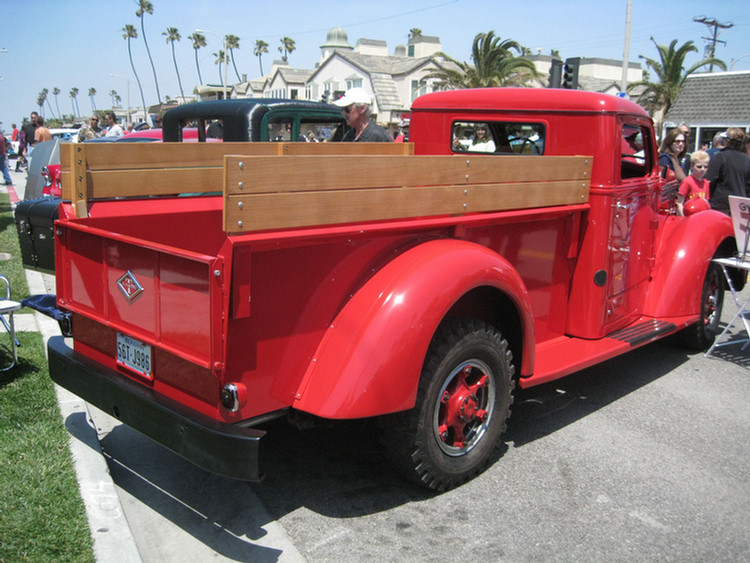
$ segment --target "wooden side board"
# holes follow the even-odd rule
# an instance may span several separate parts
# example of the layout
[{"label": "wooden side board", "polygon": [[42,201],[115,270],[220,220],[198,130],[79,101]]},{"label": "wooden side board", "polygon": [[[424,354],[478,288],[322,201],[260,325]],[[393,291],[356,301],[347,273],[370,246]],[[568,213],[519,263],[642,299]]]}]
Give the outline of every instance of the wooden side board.
[{"label": "wooden side board", "polygon": [[465,156],[296,155],[281,159],[275,156],[226,156],[224,199],[224,230],[233,234],[251,231],[415,217],[421,217],[575,204],[588,202],[592,157]]},{"label": "wooden side board", "polygon": [[61,143],[62,196],[64,200],[73,202],[78,217],[87,217],[89,200],[119,197],[136,197],[190,193],[222,192],[224,184],[224,158],[226,154],[239,155],[373,154],[385,154],[398,155],[413,154],[413,145],[405,143],[171,143]]}]

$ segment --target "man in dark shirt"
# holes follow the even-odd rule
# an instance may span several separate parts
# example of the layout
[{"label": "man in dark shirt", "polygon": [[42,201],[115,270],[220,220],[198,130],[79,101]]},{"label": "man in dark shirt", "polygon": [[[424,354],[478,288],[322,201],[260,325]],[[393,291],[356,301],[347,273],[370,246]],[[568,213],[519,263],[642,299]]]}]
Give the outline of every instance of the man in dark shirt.
[{"label": "man in dark shirt", "polygon": [[351,129],[345,133],[342,142],[392,142],[391,138],[385,130],[373,121],[371,112],[372,98],[363,88],[352,88],[346,92],[342,98],[333,102],[336,106],[341,107],[347,123]]},{"label": "man in dark shirt", "polygon": [[705,178],[710,182],[710,197],[709,201],[711,208],[729,214],[729,208],[728,195],[747,197],[750,193],[750,158],[743,151],[745,140],[745,134],[743,130],[736,127],[727,129],[728,146],[711,158]]},{"label": "man in dark shirt", "polygon": [[24,134],[24,151],[21,151],[30,157],[35,143],[35,132],[38,126],[37,123],[38,113],[34,111],[30,113],[30,122],[24,124],[22,127]]}]

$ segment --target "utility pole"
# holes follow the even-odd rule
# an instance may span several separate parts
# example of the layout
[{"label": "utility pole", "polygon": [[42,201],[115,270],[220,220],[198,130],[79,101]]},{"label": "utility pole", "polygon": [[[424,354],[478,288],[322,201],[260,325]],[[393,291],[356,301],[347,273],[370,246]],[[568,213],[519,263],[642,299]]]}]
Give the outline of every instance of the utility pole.
[{"label": "utility pole", "polygon": [[[713,29],[712,37],[703,37],[701,38],[711,43],[707,46],[704,55],[707,58],[715,58],[715,47],[717,42],[726,45],[726,41],[719,40],[718,38],[719,29],[723,30],[733,27],[733,23],[719,23],[716,19],[703,16],[698,16],[693,18],[693,21],[697,23],[702,23]],[[709,67],[709,72],[713,72],[713,63],[711,63]]]}]

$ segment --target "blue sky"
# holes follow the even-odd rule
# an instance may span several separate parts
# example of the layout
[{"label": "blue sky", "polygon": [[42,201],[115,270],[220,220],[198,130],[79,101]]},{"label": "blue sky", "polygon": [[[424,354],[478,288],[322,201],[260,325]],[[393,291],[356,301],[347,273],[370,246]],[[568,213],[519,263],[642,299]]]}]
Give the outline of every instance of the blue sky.
[{"label": "blue sky", "polygon": [[[529,2],[497,0],[382,0],[367,2],[312,0],[152,0],[154,13],[145,17],[145,34],[155,62],[162,97],[180,95],[170,48],[161,34],[168,27],[177,27],[183,39],[174,45],[185,92],[191,91],[198,81],[192,46],[187,37],[197,28],[240,37],[240,49],[235,52],[239,73],[255,79],[260,74],[258,60],[251,52],[257,38],[268,42],[270,52],[262,58],[266,73],[273,59],[281,57],[277,50],[281,36],[294,38],[297,50],[288,57],[292,67],[311,69],[320,58],[320,48],[330,27],[343,26],[353,46],[361,38],[385,40],[391,53],[397,44],[406,44],[410,28],[420,28],[424,35],[439,36],[444,53],[468,62],[473,38],[478,33],[492,30],[503,39],[512,39],[529,48],[548,54],[554,48],[564,57],[591,57],[623,59],[627,0],[538,0]],[[132,43],[133,58],[149,105],[157,102],[156,91],[142,36],[135,0],[3,0],[0,64],[0,120],[5,131],[35,109],[37,96],[43,88],[61,90],[57,101],[61,113],[72,114],[70,89],[79,88],[78,105],[85,116],[92,110],[87,90],[96,88],[96,108],[110,107],[110,90],[116,90],[126,105],[128,77],[130,81],[130,105],[140,105],[140,97],[130,65],[122,28],[127,24],[135,25],[140,37]],[[692,20],[697,15],[734,25],[720,33],[716,55],[728,64],[735,60],[734,70],[750,70],[750,3],[746,0],[633,0],[629,60],[638,61],[638,56],[658,57],[650,36],[660,44],[693,40],[701,55],[711,29]],[[222,47],[217,37],[206,33],[208,46],[198,52],[204,82],[221,83],[214,54]],[[50,93],[52,109],[44,108],[47,118],[59,112]],[[687,62],[699,60],[698,54]]]}]

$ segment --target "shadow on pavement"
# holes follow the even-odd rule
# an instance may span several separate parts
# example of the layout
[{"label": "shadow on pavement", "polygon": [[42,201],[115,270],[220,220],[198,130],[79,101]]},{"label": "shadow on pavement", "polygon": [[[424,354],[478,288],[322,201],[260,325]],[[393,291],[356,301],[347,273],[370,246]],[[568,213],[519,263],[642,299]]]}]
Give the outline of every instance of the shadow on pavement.
[{"label": "shadow on pavement", "polygon": [[[213,475],[197,468],[126,426],[117,426],[100,441],[115,483],[130,495],[218,553],[240,561],[277,561],[279,551],[249,543],[265,536],[264,526],[302,507],[331,518],[350,518],[381,512],[400,505],[433,497],[437,494],[405,482],[390,466],[379,443],[378,426],[371,421],[339,423],[331,428],[299,430],[278,422],[270,427],[261,447],[262,468],[267,477],[261,484],[248,484]],[[667,340],[641,347],[637,354],[627,354],[546,385],[518,392],[505,441],[515,449],[545,437],[651,383],[688,361],[690,357],[684,349]],[[68,419],[68,426],[73,436],[77,435],[75,421]]]}]

